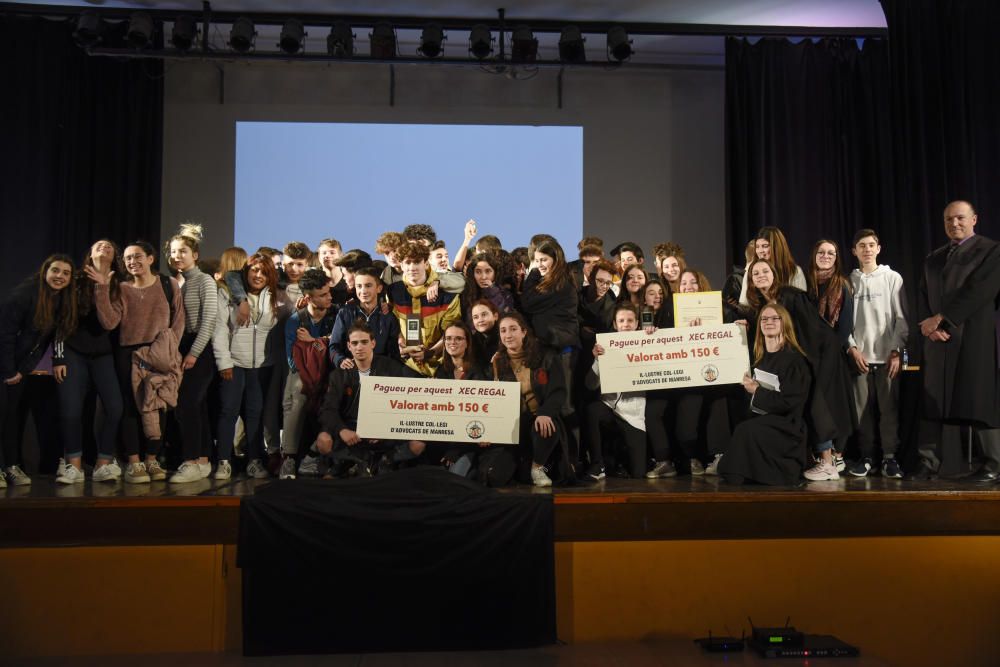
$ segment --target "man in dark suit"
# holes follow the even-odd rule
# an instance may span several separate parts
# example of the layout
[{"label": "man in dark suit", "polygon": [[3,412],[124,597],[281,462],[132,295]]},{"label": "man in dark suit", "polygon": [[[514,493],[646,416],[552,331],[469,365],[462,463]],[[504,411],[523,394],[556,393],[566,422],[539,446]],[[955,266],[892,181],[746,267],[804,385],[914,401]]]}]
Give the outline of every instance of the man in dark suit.
[{"label": "man in dark suit", "polygon": [[981,471],[967,479],[990,484],[1000,481],[1000,290],[1000,244],[975,233],[977,216],[973,206],[967,201],[953,201],[944,210],[944,228],[950,242],[926,257],[920,288],[921,332],[923,336],[923,396],[919,443],[921,465],[915,477],[932,478],[939,468],[942,424],[969,425],[979,438],[985,460]]}]

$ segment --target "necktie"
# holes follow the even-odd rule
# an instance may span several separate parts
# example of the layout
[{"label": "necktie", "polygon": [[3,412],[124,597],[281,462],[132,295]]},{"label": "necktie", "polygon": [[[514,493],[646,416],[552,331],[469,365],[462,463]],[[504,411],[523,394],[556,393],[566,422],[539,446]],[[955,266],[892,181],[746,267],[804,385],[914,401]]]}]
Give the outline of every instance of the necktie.
[{"label": "necktie", "polygon": [[946,263],[948,263],[955,253],[959,247],[959,244],[953,243],[949,245],[946,256]]}]

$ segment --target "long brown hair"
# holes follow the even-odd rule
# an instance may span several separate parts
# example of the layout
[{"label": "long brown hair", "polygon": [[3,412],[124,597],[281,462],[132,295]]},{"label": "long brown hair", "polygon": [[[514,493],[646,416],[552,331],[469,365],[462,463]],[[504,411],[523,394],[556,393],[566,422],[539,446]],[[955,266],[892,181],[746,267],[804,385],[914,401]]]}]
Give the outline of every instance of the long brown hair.
[{"label": "long brown hair", "polygon": [[[81,267],[89,266],[96,268],[92,256],[94,246],[102,242],[110,244],[114,252],[111,264],[112,273],[109,280],[109,294],[111,301],[115,302],[119,298],[121,281],[127,276],[120,247],[112,240],[105,238],[101,238],[92,243],[81,263]],[[83,316],[89,313],[94,306],[94,299],[93,295],[94,287],[93,281],[85,278],[82,272],[77,281],[78,315]]]},{"label": "long brown hair", "polygon": [[[797,340],[797,338],[790,314],[782,305],[775,303],[771,303],[764,306],[761,310],[761,314],[768,308],[774,310],[777,315],[781,318],[782,326],[782,334],[785,340],[785,344],[789,345],[804,357],[807,355]],[[758,323],[754,344],[754,364],[759,363],[766,351],[765,337],[762,332],[762,328]]]},{"label": "long brown hair", "polygon": [[[447,330],[453,328],[458,328],[462,330],[466,338],[466,349],[462,359],[462,364],[463,368],[466,372],[474,365],[476,357],[474,350],[474,343],[471,329],[462,320],[458,320],[446,326],[444,335],[447,335]],[[454,376],[455,368],[454,362],[451,356],[445,351],[442,356],[442,361],[441,368],[452,377]]]},{"label": "long brown hair", "polygon": [[851,284],[843,274],[843,267],[839,245],[835,241],[827,239],[821,239],[812,247],[810,266],[807,278],[808,292],[817,302],[821,296],[819,292],[820,284],[816,262],[816,255],[821,245],[825,243],[832,245],[837,253],[833,269],[833,273],[829,280],[826,290],[831,294],[840,293],[846,288],[849,295],[853,292]]},{"label": "long brown hair", "polygon": [[[526,332],[522,349],[523,364],[530,369],[538,368],[541,364],[543,355],[543,350],[523,315],[517,312],[511,312],[501,316],[497,324],[497,330],[504,320],[513,320]],[[501,340],[494,363],[493,364],[495,377],[499,380],[505,377],[513,377],[514,374],[509,354]]]},{"label": "long brown hair", "polygon": [[270,258],[261,253],[256,253],[247,259],[242,271],[244,282],[249,286],[249,270],[259,263],[262,267],[266,282],[265,288],[269,290],[272,314],[276,320],[279,315],[279,305],[277,292],[278,288],[277,284],[278,280],[277,272]]},{"label": "long brown hair", "polygon": [[780,289],[788,285],[780,279],[771,261],[757,258],[747,268],[747,295],[748,301],[755,311],[759,312],[764,306],[768,305],[769,299],[753,284],[752,277],[752,271],[754,266],[761,263],[767,265],[770,269],[774,277],[770,292],[772,298],[776,299]]},{"label": "long brown hair", "polygon": [[631,301],[631,295],[628,290],[627,283],[629,278],[629,274],[634,271],[638,271],[642,273],[644,277],[644,281],[643,285],[637,293],[640,302],[642,301],[644,286],[649,283],[649,275],[640,264],[635,264],[628,267],[623,273],[621,278],[619,295],[616,300],[618,302]]},{"label": "long brown hair", "polygon": [[539,292],[544,293],[563,290],[568,285],[573,284],[574,279],[566,261],[563,250],[557,241],[553,239],[542,241],[534,250],[553,258],[553,265],[537,286]]},{"label": "long brown hair", "polygon": [[[78,308],[76,294],[76,274],[74,261],[66,254],[52,254],[44,261],[39,270],[37,277],[37,298],[33,320],[33,327],[45,336],[54,333],[57,340],[67,340],[76,329],[78,318]],[[62,289],[54,292],[46,281],[46,273],[55,262],[62,262],[70,267],[69,283]]]},{"label": "long brown hair", "polygon": [[477,253],[466,265],[464,269],[465,277],[465,288],[462,293],[462,302],[463,310],[471,310],[471,306],[482,298],[482,291],[475,279],[475,270],[478,263],[483,262],[488,264],[494,271],[493,285],[502,288],[503,282],[502,263],[499,256],[493,252]]},{"label": "long brown hair", "polygon": [[790,284],[796,270],[796,263],[788,245],[786,238],[779,228],[772,226],[765,226],[760,229],[756,239],[767,240],[770,247],[770,262],[772,270],[783,285]]}]

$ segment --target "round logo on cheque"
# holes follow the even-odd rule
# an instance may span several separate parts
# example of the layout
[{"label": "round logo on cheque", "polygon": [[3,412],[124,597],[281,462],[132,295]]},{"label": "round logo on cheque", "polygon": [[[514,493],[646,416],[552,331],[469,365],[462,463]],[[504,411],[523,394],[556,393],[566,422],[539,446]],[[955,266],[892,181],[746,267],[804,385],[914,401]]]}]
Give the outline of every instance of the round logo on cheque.
[{"label": "round logo on cheque", "polygon": [[475,440],[481,439],[485,433],[485,426],[479,421],[470,421],[466,427],[466,432],[469,437]]},{"label": "round logo on cheque", "polygon": [[719,378],[719,373],[717,367],[713,365],[709,364],[702,368],[702,376],[705,381],[710,383],[715,381]]}]

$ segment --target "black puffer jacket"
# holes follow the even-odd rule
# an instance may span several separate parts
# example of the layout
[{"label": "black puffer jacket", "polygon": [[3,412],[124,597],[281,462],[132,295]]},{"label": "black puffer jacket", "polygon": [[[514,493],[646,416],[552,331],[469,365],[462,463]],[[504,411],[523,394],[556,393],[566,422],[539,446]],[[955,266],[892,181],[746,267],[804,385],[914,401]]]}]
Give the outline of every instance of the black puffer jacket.
[{"label": "black puffer jacket", "polygon": [[34,370],[52,339],[52,334],[44,336],[35,328],[33,322],[37,301],[37,283],[35,278],[18,285],[10,295],[0,312],[0,379],[8,379],[19,373],[26,375]]}]

